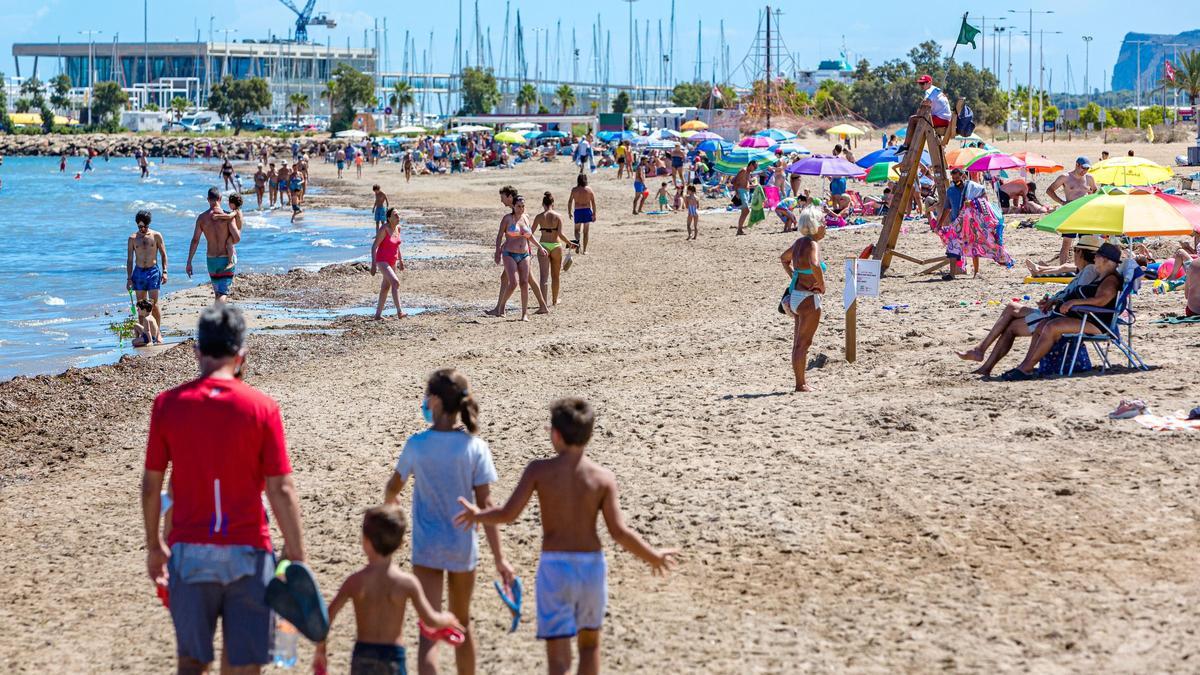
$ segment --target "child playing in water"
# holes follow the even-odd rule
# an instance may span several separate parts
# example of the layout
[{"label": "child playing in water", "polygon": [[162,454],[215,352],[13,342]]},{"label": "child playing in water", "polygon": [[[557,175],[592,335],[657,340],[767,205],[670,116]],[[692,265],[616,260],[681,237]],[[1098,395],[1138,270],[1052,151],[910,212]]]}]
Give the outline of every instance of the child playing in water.
[{"label": "child playing in water", "polygon": [[650,564],[654,574],[665,573],[674,567],[676,550],[655,550],[624,523],[618,500],[617,484],[614,474],[585,457],[585,448],[593,433],[595,415],[590,405],[581,398],[566,398],[552,403],[550,439],[557,456],[530,462],[504,507],[482,509],[463,498],[458,499],[464,510],[454,519],[459,526],[497,525],[514,521],[536,493],[544,534],[536,584],[538,638],[546,641],[549,673],[566,673],[572,661],[571,638],[578,636],[580,672],[600,672],[599,642],[607,600],[607,564],[596,529],[597,516],[602,512],[610,535],[619,545]]},{"label": "child playing in water", "polygon": [[699,202],[696,193],[696,188],[694,184],[687,184],[687,195],[684,200],[687,211],[687,216],[686,223],[688,236],[686,240],[691,240],[698,237],[698,224],[699,218],[698,214]]},{"label": "child playing in water", "polygon": [[[329,622],[331,626],[347,601],[353,601],[356,621],[356,642],[351,656],[350,673],[404,673],[407,666],[403,635],[406,602],[411,602],[424,627],[435,630],[449,628],[461,631],[463,627],[451,612],[436,611],[429,603],[416,577],[402,571],[393,561],[393,555],[402,545],[406,529],[405,513],[397,504],[368,508],[363,517],[361,545],[368,564],[347,578],[329,606]],[[323,673],[327,671],[327,641],[317,643],[314,656],[314,672]]]},{"label": "child playing in water", "polygon": [[137,320],[133,327],[135,335],[132,341],[132,347],[140,347],[163,342],[158,324],[152,315],[153,304],[144,299],[136,302],[137,314]]},{"label": "child playing in water", "polygon": [[669,204],[669,194],[666,182],[662,182],[660,189],[657,191],[656,195],[660,211],[670,211],[672,210]]}]

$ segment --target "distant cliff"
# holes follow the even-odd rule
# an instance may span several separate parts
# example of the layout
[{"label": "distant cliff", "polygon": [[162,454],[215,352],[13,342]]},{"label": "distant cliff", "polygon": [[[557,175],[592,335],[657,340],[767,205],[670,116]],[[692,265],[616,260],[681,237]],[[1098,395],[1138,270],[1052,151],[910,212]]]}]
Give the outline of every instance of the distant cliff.
[{"label": "distant cliff", "polygon": [[[1151,44],[1141,44],[1141,70],[1143,91],[1153,89],[1164,76],[1163,62],[1171,58],[1174,50],[1182,52],[1200,49],[1200,30],[1192,30],[1174,35],[1127,33],[1122,43],[1116,64],[1113,69],[1111,85],[1113,90],[1134,90],[1138,69],[1138,41],[1145,41]],[[1172,47],[1162,46],[1170,43],[1177,43],[1188,46]]]}]

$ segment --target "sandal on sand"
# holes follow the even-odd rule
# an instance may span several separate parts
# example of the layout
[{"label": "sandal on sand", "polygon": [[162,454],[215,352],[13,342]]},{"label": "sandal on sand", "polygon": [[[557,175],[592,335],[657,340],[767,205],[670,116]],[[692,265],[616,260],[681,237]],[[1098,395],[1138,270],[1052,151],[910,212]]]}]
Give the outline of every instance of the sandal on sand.
[{"label": "sandal on sand", "polygon": [[499,580],[494,581],[494,586],[502,601],[512,614],[513,616],[509,632],[512,633],[516,631],[520,623],[521,617],[522,595],[522,586],[519,577],[515,577],[511,589],[511,596],[505,592],[504,588]]},{"label": "sandal on sand", "polygon": [[1116,420],[1130,419],[1148,412],[1148,407],[1145,402],[1139,399],[1129,400],[1123,399],[1115,410],[1109,413],[1108,418]]},{"label": "sandal on sand", "polygon": [[1013,368],[1000,376],[999,380],[1009,382],[1023,381],[1037,379],[1037,375],[1025,373],[1018,368]]},{"label": "sandal on sand", "polygon": [[435,642],[440,640],[446,642],[455,647],[461,645],[465,640],[465,635],[456,628],[448,627],[437,630],[432,630],[425,626],[423,622],[418,621],[421,636]]}]

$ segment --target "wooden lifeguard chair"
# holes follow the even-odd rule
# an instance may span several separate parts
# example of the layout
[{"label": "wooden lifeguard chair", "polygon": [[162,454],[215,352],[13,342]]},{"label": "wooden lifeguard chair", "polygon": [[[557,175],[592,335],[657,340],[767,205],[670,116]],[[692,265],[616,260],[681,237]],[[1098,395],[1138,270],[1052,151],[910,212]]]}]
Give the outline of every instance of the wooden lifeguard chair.
[{"label": "wooden lifeguard chair", "polygon": [[933,274],[950,263],[951,259],[945,256],[926,259],[917,258],[897,251],[896,246],[905,215],[908,211],[915,192],[919,190],[920,165],[922,150],[927,149],[931,160],[930,167],[938,201],[935,208],[940,218],[947,217],[948,182],[945,152],[945,147],[954,136],[958,115],[965,103],[961,97],[957,102],[948,126],[941,130],[933,126],[929,101],[922,101],[915,115],[910,117],[905,140],[908,148],[899,167],[900,179],[888,211],[884,219],[880,236],[872,251],[872,258],[881,261],[881,270],[886,272],[894,256],[926,267],[918,274]]}]

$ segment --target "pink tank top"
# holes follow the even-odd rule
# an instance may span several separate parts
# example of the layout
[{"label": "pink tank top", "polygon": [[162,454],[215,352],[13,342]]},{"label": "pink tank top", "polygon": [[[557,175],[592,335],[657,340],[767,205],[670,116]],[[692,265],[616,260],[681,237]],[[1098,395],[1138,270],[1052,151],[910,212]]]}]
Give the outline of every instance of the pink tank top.
[{"label": "pink tank top", "polygon": [[399,254],[399,247],[402,242],[400,235],[398,228],[395,234],[384,238],[379,244],[376,251],[375,262],[385,262],[393,265],[398,262]]}]

